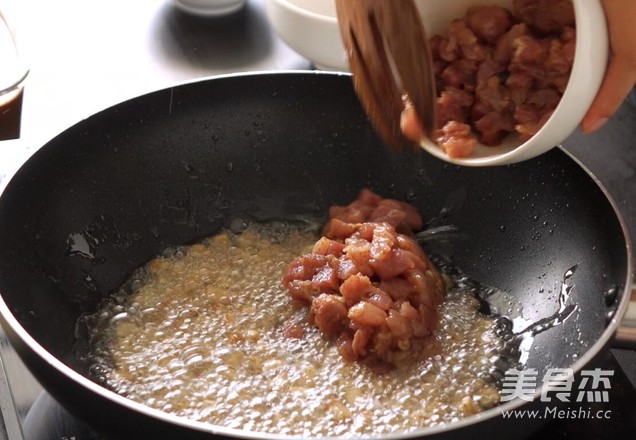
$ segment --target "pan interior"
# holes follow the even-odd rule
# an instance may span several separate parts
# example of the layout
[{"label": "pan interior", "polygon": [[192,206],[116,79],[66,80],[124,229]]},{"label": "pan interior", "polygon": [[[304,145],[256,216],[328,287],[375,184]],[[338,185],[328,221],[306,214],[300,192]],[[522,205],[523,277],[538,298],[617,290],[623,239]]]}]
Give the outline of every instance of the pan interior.
[{"label": "pan interior", "polygon": [[241,220],[266,221],[274,219],[323,221],[329,205],[350,203],[365,186],[382,195],[413,203],[431,226],[453,226],[457,230],[429,242],[430,251],[445,256],[475,280],[503,291],[522,317],[533,322],[556,312],[564,273],[574,266],[578,268],[569,281],[574,287],[569,300],[578,310],[563,324],[536,335],[527,366],[543,371],[550,367],[567,367],[586,352],[606,328],[606,317],[617,304],[607,299],[609,289],[623,290],[627,268],[626,243],[620,223],[609,201],[591,177],[559,148],[536,159],[515,165],[490,168],[464,168],[446,164],[419,151],[389,152],[377,138],[359,106],[348,76],[309,73],[287,74],[280,73],[229,77],[192,83],[152,93],[112,107],[68,129],[39,150],[13,178],[0,198],[0,293],[14,316],[41,346],[75,370],[88,374],[82,345],[77,343],[76,323],[81,314],[94,312],[104,297],[118,288],[133,271],[168,247],[195,242]]}]

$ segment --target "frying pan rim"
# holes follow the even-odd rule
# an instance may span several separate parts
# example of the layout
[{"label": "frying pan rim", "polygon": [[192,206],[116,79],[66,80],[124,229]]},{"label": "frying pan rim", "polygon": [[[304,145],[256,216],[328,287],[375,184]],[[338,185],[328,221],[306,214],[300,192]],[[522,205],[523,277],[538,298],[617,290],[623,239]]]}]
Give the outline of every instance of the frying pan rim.
[{"label": "frying pan rim", "polygon": [[[34,354],[69,380],[103,398],[134,412],[182,427],[205,433],[229,436],[248,439],[260,438],[275,439],[297,437],[253,431],[247,431],[196,421],[164,412],[147,406],[124,397],[92,381],[65,364],[36,341],[17,320],[11,312],[0,292],[0,323],[11,330]],[[596,176],[575,157],[561,146],[556,146],[580,167],[594,181],[609,202],[620,225],[625,240],[627,257],[627,272],[620,302],[612,318],[601,335],[570,367],[576,373],[591,361],[613,338],[628,307],[632,281],[633,267],[632,244],[629,230],[615,200]],[[141,94],[126,100],[116,103],[93,114],[95,116],[121,104],[152,94],[195,83],[245,77],[249,79],[275,77],[286,75],[317,77],[323,76],[336,77],[351,77],[349,72],[330,72],[306,70],[280,70],[278,71],[262,71],[244,72],[210,76],[181,82]],[[467,427],[475,423],[498,417],[505,411],[512,411],[526,404],[523,400],[515,399],[482,412],[445,425],[420,428],[412,432],[375,435],[367,438],[399,439],[429,436]],[[0,199],[12,180],[8,178],[0,187]],[[540,396],[542,391],[540,387],[535,391],[534,399]],[[67,129],[83,122],[81,119]],[[32,159],[29,157],[22,166]],[[42,149],[38,148],[32,156]],[[50,143],[46,142],[42,147]]]}]

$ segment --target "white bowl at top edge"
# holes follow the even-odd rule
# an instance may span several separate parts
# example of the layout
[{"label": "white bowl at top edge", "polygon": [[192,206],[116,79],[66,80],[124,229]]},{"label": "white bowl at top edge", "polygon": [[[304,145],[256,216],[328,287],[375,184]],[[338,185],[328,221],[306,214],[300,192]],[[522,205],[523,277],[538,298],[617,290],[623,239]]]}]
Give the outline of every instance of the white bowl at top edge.
[{"label": "white bowl at top edge", "polygon": [[194,15],[209,17],[216,17],[231,14],[238,11],[244,7],[246,0],[173,0],[174,6],[186,13]]},{"label": "white bowl at top edge", "polygon": [[[598,91],[606,70],[609,48],[606,20],[600,0],[572,0],[575,12],[576,38],[576,52],[570,78],[559,104],[550,118],[537,134],[523,144],[514,133],[508,136],[499,147],[490,147],[479,143],[472,156],[465,158],[450,158],[436,145],[430,141],[423,142],[421,146],[427,151],[437,157],[451,163],[469,166],[482,166],[510,164],[536,157],[558,145],[576,130]],[[428,36],[443,33],[453,19],[463,17],[469,6],[495,4],[511,9],[512,0],[449,0],[442,2],[432,2],[428,0],[415,0]]]},{"label": "white bowl at top edge", "polygon": [[349,71],[348,64],[338,25],[334,0],[266,0],[265,8],[268,19],[275,31],[288,46],[301,55],[309,59],[319,70]]}]

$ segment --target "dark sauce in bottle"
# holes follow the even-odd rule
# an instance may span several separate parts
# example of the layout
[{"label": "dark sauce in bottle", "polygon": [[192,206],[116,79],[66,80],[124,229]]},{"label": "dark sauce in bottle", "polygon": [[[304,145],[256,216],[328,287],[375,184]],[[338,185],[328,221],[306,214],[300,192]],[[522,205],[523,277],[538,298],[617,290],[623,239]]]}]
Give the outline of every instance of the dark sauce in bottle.
[{"label": "dark sauce in bottle", "polygon": [[21,118],[23,98],[23,87],[25,78],[28,74],[28,70],[20,59],[15,39],[12,31],[1,11],[0,12],[0,141],[19,138],[20,136]]},{"label": "dark sauce in bottle", "polygon": [[21,116],[23,97],[23,87],[18,88],[0,96],[0,140],[16,139],[20,137]]}]

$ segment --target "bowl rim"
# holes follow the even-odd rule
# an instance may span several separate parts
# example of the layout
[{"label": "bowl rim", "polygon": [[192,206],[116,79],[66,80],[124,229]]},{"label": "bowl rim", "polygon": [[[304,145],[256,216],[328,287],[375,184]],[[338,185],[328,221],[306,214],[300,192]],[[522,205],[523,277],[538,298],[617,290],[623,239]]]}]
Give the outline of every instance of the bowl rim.
[{"label": "bowl rim", "polygon": [[[337,23],[337,17],[323,14],[310,10],[301,7],[289,0],[269,0],[270,2],[277,3],[281,6],[286,8],[296,13],[307,17],[308,18],[322,21],[330,23]],[[320,0],[321,2],[325,0]]]}]

